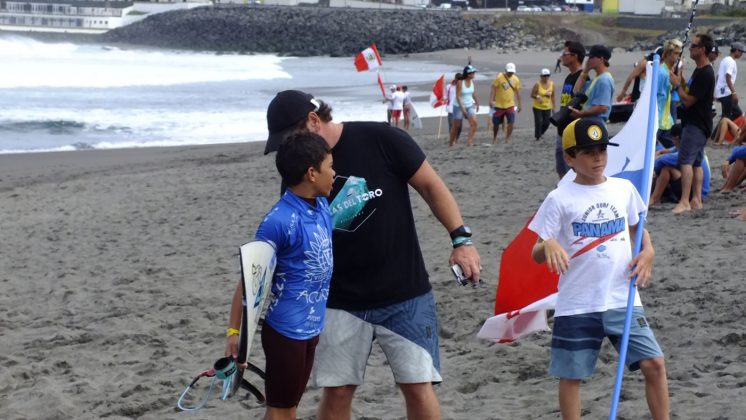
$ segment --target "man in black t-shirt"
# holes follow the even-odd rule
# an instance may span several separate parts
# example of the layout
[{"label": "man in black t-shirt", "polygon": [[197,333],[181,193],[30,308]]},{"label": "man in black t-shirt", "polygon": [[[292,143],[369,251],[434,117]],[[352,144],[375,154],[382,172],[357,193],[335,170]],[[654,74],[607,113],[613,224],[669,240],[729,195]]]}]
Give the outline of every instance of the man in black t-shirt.
[{"label": "man in black t-shirt", "polygon": [[704,151],[707,140],[713,130],[712,108],[715,84],[715,77],[713,68],[708,59],[714,45],[712,38],[707,34],[696,35],[689,47],[690,55],[697,65],[688,82],[688,89],[685,89],[680,76],[672,71],[670,75],[671,86],[678,91],[683,107],[681,144],[679,148],[679,163],[681,174],[681,185],[682,191],[679,203],[673,209],[673,213],[680,213],[694,209],[702,208],[702,186],[704,175],[701,165],[704,157]]},{"label": "man in black t-shirt", "polygon": [[[567,67],[570,73],[565,79],[560,96],[560,109],[565,108],[572,99],[574,95],[573,89],[582,71],[582,67],[585,56],[585,48],[581,43],[573,41],[566,41],[564,49],[560,57],[563,66]],[[569,169],[564,159],[564,151],[562,145],[562,134],[564,129],[571,120],[568,120],[566,124],[563,124],[557,127],[558,134],[555,146],[555,159],[556,171],[560,179],[566,174]]]},{"label": "man in black t-shirt", "polygon": [[331,107],[310,95],[299,91],[284,91],[277,94],[268,107],[267,117],[270,136],[264,153],[274,151],[287,134],[301,130],[313,132],[324,138],[332,149],[336,178],[330,201],[334,227],[332,240],[334,269],[329,292],[325,324],[316,352],[312,376],[312,383],[325,388],[318,413],[320,419],[350,417],[352,400],[357,386],[362,385],[366,366],[373,340],[377,341],[385,353],[395,379],[405,397],[408,418],[440,418],[440,406],[431,384],[441,382],[435,304],[420,248],[409,198],[409,185],[419,193],[451,236],[453,250],[449,262],[460,266],[465,276],[475,282],[479,281],[480,259],[471,239],[471,230],[464,226],[458,205],[449,190],[427,161],[423,152],[407,133],[383,123],[365,122],[332,123]]}]

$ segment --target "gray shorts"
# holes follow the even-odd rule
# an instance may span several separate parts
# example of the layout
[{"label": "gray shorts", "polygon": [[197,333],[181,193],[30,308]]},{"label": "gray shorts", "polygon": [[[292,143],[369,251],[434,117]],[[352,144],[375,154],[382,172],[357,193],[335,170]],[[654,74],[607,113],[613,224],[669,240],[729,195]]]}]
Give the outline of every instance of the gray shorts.
[{"label": "gray shorts", "polygon": [[707,136],[702,129],[692,125],[685,125],[682,131],[680,145],[678,149],[678,165],[691,165],[695,167],[701,166],[704,154],[704,150],[708,139]]},{"label": "gray shorts", "polygon": [[[583,379],[589,377],[593,372],[603,340],[607,336],[618,352],[620,347],[624,324],[626,309],[622,308],[601,312],[555,317],[551,347],[551,359],[549,371],[551,375],[566,379]],[[640,361],[661,357],[663,354],[645,317],[643,307],[634,307],[627,353],[625,362],[630,371],[639,370]]]},{"label": "gray shorts", "polygon": [[386,307],[363,311],[348,311],[328,308],[324,327],[316,351],[316,355],[311,378],[311,385],[318,387],[331,387],[363,384],[367,361],[371,352],[373,340],[376,340],[381,347],[390,366],[396,383],[412,383],[441,382],[438,346],[438,332],[434,298],[431,291],[412,299]]}]

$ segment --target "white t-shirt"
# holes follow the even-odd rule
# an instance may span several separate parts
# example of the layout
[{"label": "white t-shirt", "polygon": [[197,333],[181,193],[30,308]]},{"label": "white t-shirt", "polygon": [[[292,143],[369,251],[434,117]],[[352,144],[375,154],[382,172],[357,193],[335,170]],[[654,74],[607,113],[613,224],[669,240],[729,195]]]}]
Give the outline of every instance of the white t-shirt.
[{"label": "white t-shirt", "polygon": [[391,91],[386,95],[386,99],[388,100],[387,104],[387,108],[388,110],[392,110],[393,108],[393,95],[395,92],[396,91]]},{"label": "white t-shirt", "polygon": [[402,110],[403,108],[404,101],[406,96],[404,92],[399,91],[395,91],[392,96],[392,110]]},{"label": "white t-shirt", "polygon": [[[564,248],[570,259],[568,271],[560,276],[555,316],[563,316],[596,312],[626,307],[629,285],[629,264],[632,258],[632,252],[628,226],[639,223],[639,213],[645,209],[644,202],[635,188],[629,181],[609,176],[603,184],[589,186],[567,181],[548,194],[528,227],[544,240],[554,239]],[[634,306],[641,306],[640,295],[636,293]]]},{"label": "white t-shirt", "polygon": [[732,93],[726,82],[726,74],[731,74],[731,81],[735,84],[737,73],[737,65],[735,60],[732,56],[727,56],[721,60],[718,70],[718,74],[714,94],[715,98],[720,98],[732,95]]},{"label": "white t-shirt", "polygon": [[447,88],[446,87],[448,101],[447,106],[447,113],[451,114],[452,112],[453,114],[453,108],[456,103],[456,88],[455,84],[449,84]]}]

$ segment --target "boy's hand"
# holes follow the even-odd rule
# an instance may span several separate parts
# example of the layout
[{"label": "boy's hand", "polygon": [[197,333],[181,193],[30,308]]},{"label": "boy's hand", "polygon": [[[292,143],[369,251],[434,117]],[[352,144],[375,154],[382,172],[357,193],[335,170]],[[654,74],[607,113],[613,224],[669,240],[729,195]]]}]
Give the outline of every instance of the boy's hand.
[{"label": "boy's hand", "polygon": [[544,242],[544,253],[550,272],[561,274],[565,273],[569,267],[569,258],[567,253],[557,241],[553,239],[551,239]]},{"label": "boy's hand", "polygon": [[[231,335],[233,336],[227,337],[226,342],[224,356],[228,357],[232,357],[234,359],[238,359],[239,345],[239,335]],[[245,369],[249,366],[246,362],[241,364],[237,364],[239,368]]]},{"label": "boy's hand", "polygon": [[651,276],[654,257],[654,252],[650,249],[643,249],[631,262],[629,266],[631,273],[628,278],[632,278],[637,275],[635,283],[636,286],[644,288],[648,285]]}]

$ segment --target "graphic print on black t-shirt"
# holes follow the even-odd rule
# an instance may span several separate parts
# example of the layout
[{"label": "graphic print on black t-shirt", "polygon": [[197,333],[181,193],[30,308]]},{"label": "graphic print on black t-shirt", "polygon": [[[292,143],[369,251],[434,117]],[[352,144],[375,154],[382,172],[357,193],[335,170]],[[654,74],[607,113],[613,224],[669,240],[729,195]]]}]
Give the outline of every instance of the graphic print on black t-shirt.
[{"label": "graphic print on black t-shirt", "polygon": [[368,188],[366,180],[363,178],[352,176],[347,177],[341,176],[337,176],[334,181],[334,186],[333,191],[338,191],[336,195],[331,201],[330,208],[332,212],[333,222],[333,229],[338,230],[352,232],[356,231],[376,211],[375,206],[366,205],[371,201],[383,195],[383,191],[379,188],[372,190]]}]

